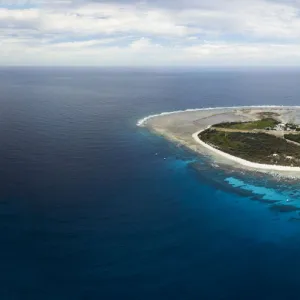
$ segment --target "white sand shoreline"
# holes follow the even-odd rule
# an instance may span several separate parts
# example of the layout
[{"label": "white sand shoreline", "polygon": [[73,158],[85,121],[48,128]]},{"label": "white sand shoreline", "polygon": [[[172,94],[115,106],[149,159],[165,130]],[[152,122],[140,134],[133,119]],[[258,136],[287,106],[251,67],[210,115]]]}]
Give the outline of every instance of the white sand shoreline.
[{"label": "white sand shoreline", "polygon": [[267,170],[276,171],[285,171],[296,172],[300,172],[300,167],[292,167],[276,165],[262,164],[251,162],[241,158],[231,155],[213,147],[204,142],[199,138],[199,134],[205,130],[200,130],[192,135],[194,140],[201,145],[206,148],[223,157],[233,161],[250,168]]}]

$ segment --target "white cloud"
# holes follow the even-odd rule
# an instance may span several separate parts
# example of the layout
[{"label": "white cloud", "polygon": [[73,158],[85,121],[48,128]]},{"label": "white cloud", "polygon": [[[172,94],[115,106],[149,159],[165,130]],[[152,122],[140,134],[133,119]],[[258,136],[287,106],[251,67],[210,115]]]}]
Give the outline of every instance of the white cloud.
[{"label": "white cloud", "polygon": [[82,2],[72,3],[44,3],[31,8],[0,8],[0,64],[63,64],[136,65],[181,65],[224,64],[230,65],[247,64],[300,64],[299,51],[300,26],[299,7],[291,2],[255,0],[250,1],[242,0],[212,0],[206,3],[192,0],[181,0],[160,2],[156,1],[135,3],[129,0],[125,3],[120,1],[95,3]]},{"label": "white cloud", "polygon": [[236,43],[232,44],[224,43],[219,43],[217,44],[209,44],[197,45],[185,48],[185,51],[199,61],[209,60],[210,61],[214,60],[220,62],[225,65],[236,64],[243,64],[243,65],[251,63],[258,64],[262,63],[274,65],[281,65],[285,63],[290,64],[294,62],[299,64],[300,60],[300,54],[299,50],[300,44],[295,45],[273,44],[248,44]]},{"label": "white cloud", "polygon": [[150,39],[142,37],[142,38],[135,41],[130,44],[130,48],[135,51],[143,51],[145,50],[150,51],[148,50],[153,51],[162,47],[161,45],[157,44],[153,44]]},{"label": "white cloud", "polygon": [[179,25],[166,13],[159,11],[138,9],[138,7],[130,6],[121,7],[117,5],[97,4],[99,5],[89,5],[65,11],[49,10],[44,12],[41,21],[41,26],[42,30],[50,32],[76,32],[80,34],[86,34],[91,32],[96,33],[108,34],[123,33],[138,33],[160,35],[171,35],[180,36],[186,34],[186,27]]}]

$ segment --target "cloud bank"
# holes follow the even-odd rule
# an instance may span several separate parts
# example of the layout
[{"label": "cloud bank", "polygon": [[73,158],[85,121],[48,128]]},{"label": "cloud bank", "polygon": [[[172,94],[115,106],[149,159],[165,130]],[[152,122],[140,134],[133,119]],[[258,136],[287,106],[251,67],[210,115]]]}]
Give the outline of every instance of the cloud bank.
[{"label": "cloud bank", "polygon": [[0,65],[34,65],[119,66],[250,66],[254,65],[289,66],[300,65],[300,1],[262,0],[213,0],[207,1],[189,0],[139,1],[129,0],[59,1],[24,1],[0,4],[0,40],[1,46]]}]

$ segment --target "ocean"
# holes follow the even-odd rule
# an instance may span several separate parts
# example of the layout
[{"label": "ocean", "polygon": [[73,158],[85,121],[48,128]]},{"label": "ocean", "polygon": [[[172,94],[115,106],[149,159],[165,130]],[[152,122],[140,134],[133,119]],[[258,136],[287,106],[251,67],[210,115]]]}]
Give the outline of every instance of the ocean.
[{"label": "ocean", "polygon": [[[172,69],[30,68],[0,68],[0,267],[0,300],[121,299],[238,299],[295,299],[299,298],[300,258],[300,203],[299,184],[269,180],[266,176],[221,170],[211,165],[207,158],[200,157],[137,126],[138,120],[149,115],[169,111],[208,107],[258,105],[300,105],[300,69],[252,69],[248,70]],[[288,197],[293,209],[284,209],[284,203]]]}]

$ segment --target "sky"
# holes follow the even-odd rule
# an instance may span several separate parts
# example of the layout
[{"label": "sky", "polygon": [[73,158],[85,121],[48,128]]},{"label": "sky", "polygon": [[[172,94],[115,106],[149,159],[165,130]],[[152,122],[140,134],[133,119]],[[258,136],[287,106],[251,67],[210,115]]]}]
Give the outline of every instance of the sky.
[{"label": "sky", "polygon": [[0,0],[0,66],[16,65],[37,66],[155,66],[284,66],[300,66],[300,0],[120,0],[18,0]]}]

